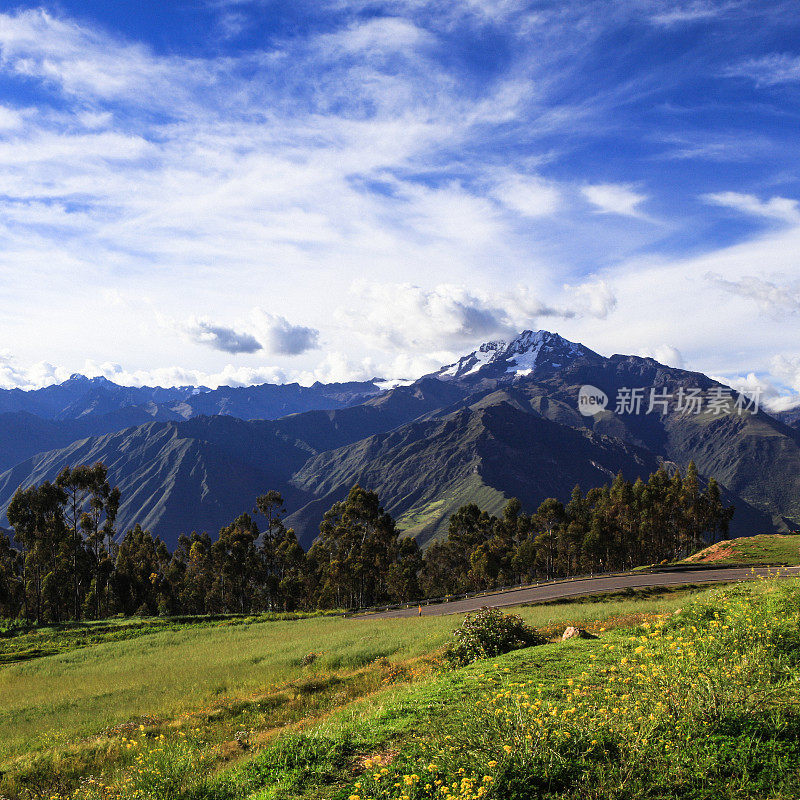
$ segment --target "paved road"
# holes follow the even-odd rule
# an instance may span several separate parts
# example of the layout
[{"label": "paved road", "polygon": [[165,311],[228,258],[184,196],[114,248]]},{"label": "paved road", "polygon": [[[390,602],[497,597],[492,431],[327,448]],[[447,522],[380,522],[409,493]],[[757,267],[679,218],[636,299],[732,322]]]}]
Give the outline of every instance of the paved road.
[{"label": "paved road", "polygon": [[[544,602],[582,595],[612,592],[632,588],[671,586],[750,580],[756,577],[775,573],[775,569],[756,568],[754,573],[752,568],[718,569],[648,573],[639,573],[553,582],[484,596],[422,606],[422,615],[443,615],[474,611],[484,606],[497,607],[506,607],[525,603]],[[418,606],[412,608],[373,613],[360,617],[373,619],[418,616]],[[800,576],[800,567],[781,569],[781,574]]]}]

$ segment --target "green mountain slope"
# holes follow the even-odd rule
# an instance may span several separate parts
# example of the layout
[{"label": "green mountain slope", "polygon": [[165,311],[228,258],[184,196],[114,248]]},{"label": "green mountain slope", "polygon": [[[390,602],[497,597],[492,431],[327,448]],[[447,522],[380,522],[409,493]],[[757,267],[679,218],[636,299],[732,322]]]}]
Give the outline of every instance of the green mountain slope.
[{"label": "green mountain slope", "polygon": [[303,491],[315,495],[314,501],[289,519],[307,538],[319,514],[356,482],[378,491],[387,510],[399,517],[403,527],[424,541],[441,534],[451,513],[464,503],[477,502],[497,512],[509,497],[517,496],[527,508],[534,507],[548,496],[566,496],[576,484],[588,487],[609,482],[619,470],[631,478],[653,472],[659,464],[651,454],[616,440],[563,426],[516,408],[505,402],[463,409],[445,417],[410,424],[392,432],[373,436],[354,444],[321,454],[308,462],[293,478],[293,484]]},{"label": "green mountain slope", "polygon": [[204,426],[201,419],[190,429],[185,424],[155,423],[76,442],[65,448],[34,456],[0,476],[0,507],[4,510],[17,487],[54,479],[65,465],[90,464],[100,460],[107,466],[111,483],[120,487],[123,499],[118,518],[118,530],[122,532],[137,522],[161,535],[173,547],[180,533],[206,529],[215,533],[237,513],[252,509],[255,497],[271,487],[282,488],[290,474],[305,462],[312,451],[300,443],[287,441],[264,423],[248,423],[230,418],[216,417]]},{"label": "green mountain slope", "polygon": [[[653,453],[623,440],[580,428],[572,428],[544,418],[502,391],[481,398],[469,407],[413,423],[313,457],[295,474],[292,484],[303,493],[315,498],[289,518],[303,541],[311,542],[322,514],[356,482],[378,492],[387,510],[398,518],[400,528],[423,543],[445,535],[450,515],[462,505],[473,502],[497,514],[509,498],[518,497],[526,508],[534,510],[543,499],[554,496],[566,501],[576,483],[585,489],[610,482],[620,470],[628,479],[645,478],[662,463]],[[738,507],[733,532],[744,534],[775,528],[771,516],[754,508],[731,492],[725,498]]]}]

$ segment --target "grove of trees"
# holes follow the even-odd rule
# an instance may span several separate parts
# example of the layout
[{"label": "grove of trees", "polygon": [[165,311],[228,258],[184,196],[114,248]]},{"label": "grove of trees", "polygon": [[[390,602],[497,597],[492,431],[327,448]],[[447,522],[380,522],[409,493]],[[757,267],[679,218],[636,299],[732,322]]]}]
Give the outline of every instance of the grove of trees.
[{"label": "grove of trees", "polygon": [[726,536],[734,508],[725,505],[719,486],[713,479],[703,486],[692,463],[684,475],[661,468],[646,481],[629,482],[620,475],[609,485],[584,492],[577,486],[566,504],[549,497],[532,513],[526,513],[517,499],[510,500],[499,517],[467,504],[450,517],[447,537],[421,551],[415,539],[402,537],[375,493],[356,485],[324,515],[317,540],[306,553],[284,521],[283,497],[273,490],[255,499],[254,512],[240,514],[213,539],[207,532],[181,536],[172,554],[161,539],[136,525],[119,538],[116,525],[121,493],[109,484],[106,468],[101,464],[64,469],[55,481],[17,490],[6,513],[13,530],[13,540],[0,531],[0,617],[25,619],[41,623],[124,615],[194,615],[327,608],[355,608],[434,597],[583,573],[620,570],[685,555]]}]

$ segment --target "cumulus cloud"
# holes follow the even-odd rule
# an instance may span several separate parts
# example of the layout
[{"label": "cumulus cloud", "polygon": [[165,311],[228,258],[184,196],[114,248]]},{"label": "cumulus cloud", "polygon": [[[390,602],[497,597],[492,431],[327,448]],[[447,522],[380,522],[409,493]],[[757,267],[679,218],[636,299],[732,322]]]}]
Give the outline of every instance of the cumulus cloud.
[{"label": "cumulus cloud", "polygon": [[262,349],[262,345],[250,334],[236,331],[232,328],[215,324],[206,318],[199,318],[195,317],[183,323],[182,328],[190,340],[198,344],[204,345],[216,350],[233,354],[246,353],[254,353]]},{"label": "cumulus cloud", "polygon": [[793,392],[788,392],[785,386],[779,386],[768,377],[750,372],[744,375],[735,374],[722,376],[712,375],[712,379],[732,388],[737,392],[758,403],[758,407],[766,410],[775,412],[794,407],[800,402],[800,395]]},{"label": "cumulus cloud", "polygon": [[792,224],[800,224],[800,211],[797,200],[776,196],[764,202],[753,195],[734,192],[704,194],[703,198],[707,203],[734,209],[742,213],[765,218],[778,220]]},{"label": "cumulus cloud", "polygon": [[[218,371],[212,372],[176,366],[155,368],[146,370],[128,370],[118,363],[108,362],[98,362],[88,359],[76,371],[90,378],[103,377],[122,386],[158,386],[163,387],[186,386],[205,386],[211,388],[222,386],[245,386],[264,383],[285,383],[288,377],[286,372],[276,366],[245,367],[228,364]],[[0,389],[21,389],[27,391],[65,382],[75,371],[62,366],[55,366],[47,362],[42,362],[25,367],[18,365],[9,354],[0,354]]]},{"label": "cumulus cloud", "polygon": [[716,287],[733,295],[754,301],[761,312],[774,316],[779,316],[786,313],[795,314],[800,311],[800,288],[797,284],[791,285],[780,285],[756,276],[745,276],[738,279],[730,280],[717,273],[707,273],[705,277]]},{"label": "cumulus cloud", "polygon": [[489,337],[508,328],[503,310],[488,299],[472,293],[462,286],[443,284],[429,290],[409,284],[395,284],[360,281],[351,286],[351,305],[337,310],[336,315],[341,323],[362,333],[371,341],[383,347],[407,348],[415,350],[459,346],[482,337]]},{"label": "cumulus cloud", "polygon": [[248,320],[237,328],[216,323],[205,317],[193,317],[185,321],[172,323],[176,327],[191,341],[219,351],[234,354],[251,354],[264,350],[273,355],[294,356],[319,347],[319,331],[313,328],[292,324],[284,317],[270,313],[261,308],[254,308],[250,313]]},{"label": "cumulus cloud", "polygon": [[297,377],[297,381],[304,385],[309,385],[315,382],[327,383],[370,380],[380,375],[380,370],[372,358],[354,359],[342,352],[335,350],[326,353],[314,369],[301,372]]},{"label": "cumulus cloud", "polygon": [[771,359],[771,372],[777,376],[782,382],[793,390],[800,400],[800,355],[794,354],[778,354]]},{"label": "cumulus cloud", "polygon": [[638,355],[644,358],[652,358],[662,364],[679,369],[683,369],[685,365],[683,357],[680,351],[676,348],[667,344],[663,344],[655,347],[639,349]]},{"label": "cumulus cloud", "polygon": [[62,367],[55,366],[45,361],[39,362],[27,367],[20,366],[9,352],[0,352],[0,389],[16,389],[29,390],[39,388],[66,380],[69,376],[70,372]]},{"label": "cumulus cloud", "polygon": [[302,371],[293,378],[303,385],[309,385],[317,381],[324,383],[354,381],[370,381],[377,378],[379,388],[391,388],[395,386],[408,384],[420,376],[437,371],[444,364],[454,361],[454,352],[449,350],[428,353],[398,353],[392,357],[380,358],[367,357],[360,359],[354,359],[340,351],[333,351],[326,354],[313,370]]},{"label": "cumulus cloud", "polygon": [[[593,317],[599,319],[604,319],[617,307],[617,298],[613,289],[606,280],[595,279],[573,286],[565,285],[565,291],[568,297],[569,309],[559,316]],[[573,313],[568,315],[570,308]]]},{"label": "cumulus cloud", "polygon": [[581,190],[582,195],[592,204],[596,207],[598,213],[614,214],[644,219],[645,215],[638,209],[639,205],[648,199],[647,195],[636,192],[631,185],[623,184],[612,184],[608,183],[585,186]]},{"label": "cumulus cloud", "polygon": [[487,339],[512,336],[526,328],[535,327],[539,317],[570,319],[587,316],[602,319],[614,308],[616,301],[611,287],[604,280],[592,280],[575,286],[565,285],[556,302],[548,302],[529,287],[519,286],[506,291],[478,292],[457,284],[444,284],[428,289],[410,284],[393,284],[360,281],[351,286],[352,303],[347,307],[338,309],[336,316],[341,323],[358,332],[372,345],[405,349],[417,355],[421,352],[447,351],[452,353],[453,349],[478,344]]},{"label": "cumulus cloud", "polygon": [[272,314],[257,307],[250,315],[257,335],[265,350],[275,355],[297,355],[319,347],[319,331],[314,328],[291,324],[288,320],[281,316]]},{"label": "cumulus cloud", "polygon": [[177,386],[204,386],[212,389],[221,386],[246,386],[265,383],[284,383],[287,379],[286,371],[274,366],[245,367],[228,364],[218,371],[212,372],[181,367],[177,366],[156,368],[147,370],[128,370],[117,364],[109,362],[99,363],[87,360],[81,372],[89,377],[101,376],[121,385],[170,387]]}]

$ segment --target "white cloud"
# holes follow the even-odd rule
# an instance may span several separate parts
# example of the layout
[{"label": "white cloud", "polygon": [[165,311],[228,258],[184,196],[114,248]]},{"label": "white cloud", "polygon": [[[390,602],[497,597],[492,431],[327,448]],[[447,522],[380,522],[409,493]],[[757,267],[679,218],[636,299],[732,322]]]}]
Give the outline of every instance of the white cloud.
[{"label": "white cloud", "polygon": [[759,86],[772,86],[800,82],[800,56],[789,54],[776,53],[760,57],[746,60],[738,64],[728,67],[723,74],[729,77],[738,77],[751,79]]},{"label": "white cloud", "polygon": [[106,33],[54,15],[43,9],[31,9],[0,15],[0,65],[16,74],[53,84],[69,95],[77,97],[90,97],[111,101],[125,100],[140,105],[155,105],[160,108],[168,107],[178,96],[185,101],[187,97],[175,80],[175,72],[179,71],[186,85],[197,85],[198,80],[208,80],[209,74],[203,62],[190,63],[174,58],[157,58],[144,46],[115,39]]},{"label": "white cloud", "polygon": [[224,352],[233,354],[246,353],[254,353],[262,349],[262,345],[250,334],[237,331],[230,327],[215,324],[206,318],[193,317],[181,325],[182,329],[191,341]]},{"label": "white cloud", "polygon": [[25,368],[18,365],[10,354],[6,352],[0,354],[0,389],[13,389],[17,388],[27,390],[38,388],[65,380],[69,377],[69,373],[62,368],[58,368],[46,362],[40,362]]},{"label": "white cloud", "polygon": [[251,317],[256,335],[266,351],[273,354],[287,355],[291,356],[300,354],[319,347],[319,331],[314,328],[291,324],[282,316],[269,313],[262,309],[258,308],[251,311]]},{"label": "white cloud", "polygon": [[800,224],[800,211],[797,200],[781,197],[773,197],[765,202],[753,195],[734,192],[727,192],[706,194],[702,197],[707,203],[734,209],[742,213],[765,218],[778,220],[792,224]]},{"label": "white cloud", "polygon": [[128,371],[117,364],[108,363],[98,364],[88,360],[81,371],[89,377],[102,376],[122,385],[171,387],[176,386],[205,386],[216,389],[220,386],[245,386],[264,383],[282,383],[286,381],[286,373],[276,366],[245,367],[228,364],[216,372],[208,372],[177,367],[166,367],[149,370]]},{"label": "white cloud", "polygon": [[800,396],[800,355],[796,355],[778,354],[771,359],[770,365],[772,373],[788,386],[796,393]]},{"label": "white cloud", "polygon": [[486,298],[477,296],[461,286],[442,284],[431,290],[408,284],[381,284],[362,281],[354,283],[351,289],[352,302],[345,308],[338,309],[337,316],[340,322],[360,332],[370,343],[389,348],[419,350],[448,348],[467,344],[477,339],[488,338],[508,328],[503,310]]},{"label": "white cloud", "polygon": [[664,8],[650,17],[651,23],[666,27],[703,21],[715,18],[732,5],[715,3],[708,0],[692,0],[692,2],[672,4],[656,3],[655,8]]},{"label": "white cloud", "polygon": [[638,355],[644,358],[652,358],[660,363],[674,368],[683,369],[685,365],[683,357],[678,349],[667,344],[663,344],[649,348],[643,348],[639,350]]},{"label": "white cloud", "polygon": [[563,204],[562,194],[554,183],[546,181],[536,177],[520,175],[511,175],[497,184],[493,190],[493,195],[507,207],[526,217],[538,217],[551,215],[560,209]]},{"label": "white cloud", "polygon": [[639,205],[648,199],[647,195],[636,192],[632,186],[620,184],[599,184],[582,187],[581,192],[585,198],[597,208],[597,213],[609,213],[643,219],[647,217],[638,209]]},{"label": "white cloud", "polygon": [[434,38],[431,33],[418,27],[408,20],[398,17],[376,17],[336,32],[321,34],[315,42],[322,53],[328,57],[337,57],[343,54],[365,54],[369,56],[382,56],[386,54],[400,52],[408,55],[410,50],[433,44]]},{"label": "white cloud", "polygon": [[[88,377],[104,377],[120,385],[131,386],[206,386],[213,389],[222,386],[245,386],[264,383],[282,383],[287,381],[287,374],[276,366],[245,367],[228,364],[215,373],[175,366],[131,371],[116,363],[110,362],[100,363],[87,359],[77,371]],[[31,390],[66,381],[73,372],[64,367],[42,362],[23,368],[16,365],[11,357],[0,355],[0,388]]]},{"label": "white cloud", "polygon": [[607,281],[600,279],[594,279],[575,286],[565,285],[565,290],[567,294],[569,307],[574,313],[570,315],[565,312],[560,315],[564,316],[591,317],[604,320],[617,306],[617,299],[614,291]]},{"label": "white cloud", "polygon": [[380,377],[380,370],[371,358],[353,359],[339,351],[329,351],[313,370],[301,372],[297,378],[298,382],[304,385],[309,385],[317,381],[326,383],[370,380],[375,377]]},{"label": "white cloud", "polygon": [[786,313],[797,314],[800,310],[800,285],[780,285],[756,276],[747,275],[735,280],[729,280],[716,273],[707,273],[705,277],[716,287],[726,292],[736,296],[753,300],[761,311],[772,316],[780,316]]},{"label": "white cloud", "polygon": [[181,322],[174,322],[164,319],[165,324],[174,326],[192,342],[223,352],[233,354],[251,354],[264,350],[273,355],[295,356],[318,347],[319,331],[313,328],[292,324],[282,316],[269,313],[261,308],[254,308],[250,313],[247,322],[234,326],[217,323],[206,317],[193,317]]},{"label": "white cloud", "polygon": [[786,393],[786,389],[776,386],[774,381],[764,376],[760,376],[751,372],[744,375],[735,374],[723,376],[710,376],[715,380],[733,389],[752,401],[757,403],[759,408],[775,412],[794,407],[800,402],[800,395]]},{"label": "white cloud", "polygon": [[460,245],[479,246],[496,239],[503,229],[496,210],[490,201],[472,193],[456,182],[437,188],[432,188],[413,182],[396,182],[395,186],[398,197],[402,199],[404,206],[394,209],[400,212],[402,223],[418,235],[439,240],[450,240]]},{"label": "white cloud", "polygon": [[4,106],[0,106],[0,131],[10,131],[17,130],[23,126],[23,116],[18,110]]},{"label": "white cloud", "polygon": [[672,132],[655,137],[656,142],[666,145],[668,148],[654,158],[679,161],[690,160],[699,162],[742,163],[758,159],[768,159],[775,156],[776,143],[770,137],[752,130],[746,137],[739,132],[729,133],[704,130],[699,133],[690,132],[676,133]]},{"label": "white cloud", "polygon": [[[546,302],[528,286],[518,286],[507,290],[476,292],[455,284],[442,284],[432,289],[410,285],[357,281],[351,288],[351,303],[337,311],[337,319],[344,325],[359,332],[370,346],[405,350],[412,359],[424,354],[429,364],[435,351],[462,354],[458,348],[473,347],[488,339],[513,336],[525,328],[537,327],[538,318],[572,319],[582,317],[604,318],[615,306],[615,296],[608,283],[602,280],[593,280],[575,286],[565,285],[554,303]],[[410,365],[400,372],[402,377],[409,377]],[[399,377],[388,373],[382,377]]]}]

